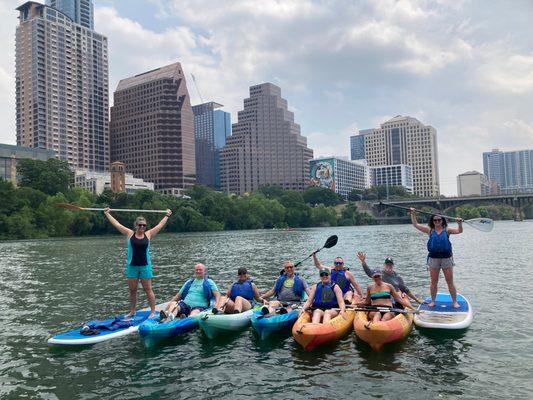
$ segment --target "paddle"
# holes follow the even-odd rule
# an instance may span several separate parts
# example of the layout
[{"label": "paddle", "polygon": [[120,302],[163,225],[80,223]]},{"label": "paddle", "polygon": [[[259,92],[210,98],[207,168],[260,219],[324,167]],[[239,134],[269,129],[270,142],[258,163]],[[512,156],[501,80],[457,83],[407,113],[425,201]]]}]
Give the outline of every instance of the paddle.
[{"label": "paddle", "polygon": [[[493,230],[494,224],[493,220],[489,218],[473,218],[475,219],[464,220],[462,221],[476,229],[485,232],[489,232]],[[414,211],[422,214],[431,215],[437,215],[446,218],[454,220],[458,217],[445,216],[441,214],[428,212],[414,209]],[[379,204],[384,206],[396,208],[405,210],[410,211],[410,208],[405,207],[396,205],[395,204],[391,204],[380,202]]]},{"label": "paddle", "polygon": [[294,265],[295,268],[311,257],[313,256],[313,254],[317,253],[323,249],[324,248],[329,248],[333,247],[337,244],[338,240],[338,239],[337,235],[333,235],[329,237],[328,237],[324,245],[323,246],[312,253],[304,259],[300,261]]},{"label": "paddle", "polygon": [[[104,208],[91,208],[81,207],[73,204],[65,203],[58,203],[55,207],[66,209],[72,211],[104,211]],[[118,212],[132,212],[153,213],[166,213],[166,210],[150,210],[130,209],[109,209],[109,211]]]},{"label": "paddle", "polygon": [[[408,314],[417,314],[421,312],[417,310],[401,309],[395,308],[383,306],[384,307],[378,306],[346,306],[345,310],[358,311],[375,311],[392,312]],[[331,310],[340,311],[340,308],[331,308]],[[312,307],[308,310],[313,310],[314,308]]]}]

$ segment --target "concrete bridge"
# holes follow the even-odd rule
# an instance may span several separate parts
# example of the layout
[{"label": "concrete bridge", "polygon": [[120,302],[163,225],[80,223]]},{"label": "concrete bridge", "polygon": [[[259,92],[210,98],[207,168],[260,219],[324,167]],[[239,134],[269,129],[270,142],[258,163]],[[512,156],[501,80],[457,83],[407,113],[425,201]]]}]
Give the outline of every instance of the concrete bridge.
[{"label": "concrete bridge", "polygon": [[[521,213],[527,205],[533,204],[533,193],[521,193],[519,194],[484,196],[452,197],[426,198],[421,199],[399,200],[384,200],[382,203],[398,205],[406,207],[429,206],[439,213],[445,214],[458,206],[471,203],[492,204],[499,203],[511,206],[515,209],[515,217],[519,218]],[[383,212],[386,207],[378,202],[374,202],[372,207],[379,213]]]}]

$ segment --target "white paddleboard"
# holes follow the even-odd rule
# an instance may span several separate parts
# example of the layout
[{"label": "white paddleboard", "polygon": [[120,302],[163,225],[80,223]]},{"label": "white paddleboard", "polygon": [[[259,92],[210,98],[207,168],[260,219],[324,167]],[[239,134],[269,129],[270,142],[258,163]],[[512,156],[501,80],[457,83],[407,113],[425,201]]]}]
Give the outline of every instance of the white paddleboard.
[{"label": "white paddleboard", "polygon": [[[454,309],[451,297],[449,293],[438,293],[436,299],[435,307],[429,307],[428,304],[421,304],[418,308],[419,313],[415,314],[414,318],[414,322],[418,327],[427,328],[456,330],[468,328],[472,322],[473,316],[473,311],[469,301],[463,296],[457,293],[457,301],[461,307]],[[432,300],[429,297],[424,300],[428,303]]]}]

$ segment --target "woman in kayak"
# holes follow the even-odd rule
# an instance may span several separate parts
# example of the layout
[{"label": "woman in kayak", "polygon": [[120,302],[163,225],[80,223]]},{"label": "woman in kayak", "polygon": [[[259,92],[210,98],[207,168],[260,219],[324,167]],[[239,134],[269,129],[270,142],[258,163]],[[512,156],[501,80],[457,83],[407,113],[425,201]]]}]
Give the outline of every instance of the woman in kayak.
[{"label": "woman in kayak", "polygon": [[311,288],[309,296],[302,309],[302,313],[311,308],[314,308],[312,319],[312,323],[327,323],[333,318],[339,315],[339,311],[335,310],[335,308],[340,309],[340,315],[345,317],[345,303],[342,291],[339,286],[339,285],[331,281],[330,270],[326,268],[320,269],[320,281]]},{"label": "woman in kayak", "polygon": [[335,257],[333,267],[327,267],[323,266],[316,256],[316,252],[312,253],[315,266],[320,270],[323,269],[329,269],[331,276],[331,280],[339,286],[343,294],[346,303],[351,304],[355,296],[358,302],[363,296],[362,290],[360,286],[356,281],[352,273],[346,268],[342,257]]},{"label": "woman in kayak", "polygon": [[410,211],[412,223],[414,227],[429,236],[427,247],[429,253],[427,259],[427,263],[430,273],[430,287],[431,301],[428,306],[434,307],[437,293],[440,270],[442,269],[452,300],[454,309],[460,307],[457,301],[457,292],[453,280],[453,269],[454,265],[452,247],[449,237],[452,234],[459,234],[463,232],[462,219],[456,217],[457,228],[448,228],[446,219],[438,215],[431,215],[428,221],[428,227],[418,223],[415,209],[411,208]]},{"label": "woman in kayak", "polygon": [[130,304],[130,309],[126,317],[132,317],[135,313],[136,309],[138,284],[139,280],[147,296],[150,308],[150,318],[155,315],[155,310],[156,300],[152,288],[152,279],[153,275],[151,262],[150,247],[150,240],[164,227],[172,213],[170,209],[166,209],[166,214],[160,222],[156,226],[147,231],[147,224],[146,219],[142,216],[137,217],[134,224],[134,230],[128,228],[119,223],[110,213],[109,208],[105,208],[104,213],[107,218],[118,231],[127,236],[127,241],[128,251],[127,256],[126,275],[128,283]]},{"label": "woman in kayak", "polygon": [[[379,269],[372,272],[372,279],[374,280],[374,284],[369,285],[367,288],[367,293],[366,300],[362,305],[369,306],[379,306],[391,308],[393,307],[392,299],[393,300],[407,308],[412,308],[410,302],[402,297],[399,292],[395,290],[393,285],[386,283],[382,280],[382,273]],[[372,322],[386,321],[394,318],[395,314],[394,312],[380,311],[370,311],[368,314],[369,323]]]},{"label": "woman in kayak", "polygon": [[221,297],[213,310],[214,313],[218,313],[223,309],[226,314],[239,313],[250,310],[252,307],[253,301],[261,302],[262,299],[255,284],[249,277],[246,268],[240,267],[237,272],[238,278],[235,282],[231,284],[226,293],[226,296]]}]

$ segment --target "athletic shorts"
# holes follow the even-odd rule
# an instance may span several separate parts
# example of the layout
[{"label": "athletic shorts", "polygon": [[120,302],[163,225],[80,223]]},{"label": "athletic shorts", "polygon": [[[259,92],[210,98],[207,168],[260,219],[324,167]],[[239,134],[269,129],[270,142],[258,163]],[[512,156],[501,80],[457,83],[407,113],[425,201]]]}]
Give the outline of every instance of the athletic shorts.
[{"label": "athletic shorts", "polygon": [[453,259],[453,257],[445,258],[434,258],[428,257],[427,262],[428,267],[434,269],[432,268],[439,269],[445,269],[453,267],[455,265]]},{"label": "athletic shorts", "polygon": [[178,305],[180,308],[179,316],[180,315],[182,315],[186,317],[190,315],[193,310],[196,310],[203,311],[207,309],[204,307],[192,307],[187,304],[182,300],[180,300],[178,304]]},{"label": "athletic shorts", "polygon": [[126,268],[126,277],[129,279],[152,279],[153,277],[152,265],[140,266],[135,266],[127,265]]}]

